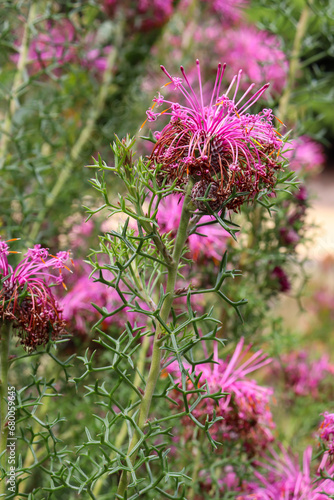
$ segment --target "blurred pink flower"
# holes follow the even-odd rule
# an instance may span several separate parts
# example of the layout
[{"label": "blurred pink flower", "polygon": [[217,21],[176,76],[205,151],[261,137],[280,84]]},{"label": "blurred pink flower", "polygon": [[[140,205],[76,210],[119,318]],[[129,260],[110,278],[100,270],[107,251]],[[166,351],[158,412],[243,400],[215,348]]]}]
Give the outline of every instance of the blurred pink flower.
[{"label": "blurred pink flower", "polygon": [[243,25],[235,29],[228,29],[215,34],[220,36],[216,40],[215,51],[219,54],[219,58],[226,62],[227,66],[230,71],[229,77],[232,77],[235,72],[242,68],[247,78],[243,83],[242,89],[246,86],[249,81],[259,84],[270,82],[272,92],[279,94],[286,85],[288,69],[288,60],[281,47],[280,41],[276,36],[265,31],[259,31],[254,26]]},{"label": "blurred pink flower", "polygon": [[282,292],[283,293],[288,292],[291,288],[291,284],[287,275],[285,271],[279,266],[275,266],[273,270],[272,270],[270,274],[270,278],[275,282],[276,282],[278,291]]},{"label": "blurred pink flower", "polygon": [[[244,339],[240,339],[231,358],[225,361],[219,360],[216,352],[214,358],[215,363],[211,365],[207,363],[195,366],[195,375],[200,374],[199,384],[204,388],[207,383],[211,394],[220,391],[228,393],[226,397],[219,399],[218,405],[210,399],[199,405],[193,411],[193,415],[200,420],[204,419],[215,411],[218,416],[222,416],[223,420],[217,423],[212,430],[213,435],[229,440],[242,439],[246,450],[253,454],[254,449],[264,449],[273,439],[271,430],[275,427],[269,405],[273,389],[259,386],[255,381],[248,378],[249,374],[269,364],[271,360],[260,350],[255,353],[250,353],[251,344],[243,350]],[[176,377],[176,382],[181,383],[181,376],[178,363],[174,361],[166,369]],[[185,363],[184,368],[190,371],[191,367]],[[188,385],[191,390],[190,379]]]},{"label": "blurred pink flower", "polygon": [[288,144],[292,149],[283,153],[284,157],[289,160],[289,165],[292,170],[297,171],[303,170],[303,171],[316,173],[319,172],[324,165],[326,159],[322,145],[305,135],[291,141],[291,145]]},{"label": "blurred pink flower", "polygon": [[[188,244],[191,256],[194,261],[211,260],[220,261],[226,248],[227,239],[230,237],[230,234],[217,224],[213,224],[205,226],[201,226],[198,230],[203,236],[196,234],[189,235]],[[170,195],[162,200],[159,206],[159,210],[157,216],[158,223],[162,231],[167,233],[171,231],[173,238],[176,234],[180,220],[182,208],[182,201],[178,195]],[[200,220],[200,224],[216,220],[210,216],[204,216]]]},{"label": "blurred pink flower", "polygon": [[[109,312],[119,309],[118,313],[105,319],[101,325],[105,327],[112,325],[122,331],[125,329],[126,322],[129,321],[132,326],[136,325],[139,326],[146,324],[146,320],[144,316],[131,311],[129,307],[123,307],[123,304],[116,290],[113,288],[95,280],[94,276],[88,277],[92,270],[90,266],[79,261],[76,261],[71,281],[69,284],[69,290],[59,301],[63,308],[63,313],[64,317],[73,330],[83,335],[88,334],[91,328],[102,316],[91,303],[93,303]],[[137,300],[141,308],[148,309],[146,305],[141,301]]]},{"label": "blurred pink flower", "polygon": [[334,374],[334,366],[330,364],[328,355],[323,355],[319,360],[311,361],[307,352],[305,351],[297,351],[282,356],[281,361],[273,364],[273,373],[278,374],[283,372],[286,387],[292,390],[297,395],[301,396],[312,395],[313,397],[317,397],[320,385],[328,374]]},{"label": "blurred pink flower", "polygon": [[[292,456],[280,445],[281,455],[279,455],[272,447],[271,452],[271,456],[263,456],[263,461],[259,462],[255,462],[256,467],[261,466],[265,472],[261,473],[257,470],[253,471],[260,484],[256,487],[254,483],[251,484],[251,492],[238,496],[236,500],[328,500],[328,494],[334,494],[334,482],[329,479],[322,479],[316,482],[311,473],[310,467],[312,455],[312,447],[307,447],[303,456],[303,468],[300,467],[296,456]],[[327,472],[333,475],[334,467],[331,467]]]},{"label": "blurred pink flower", "polygon": [[215,13],[220,15],[221,19],[224,24],[229,25],[235,23],[241,19],[243,14],[242,9],[248,6],[248,0],[202,0],[202,3],[205,3],[209,5]]},{"label": "blurred pink flower", "polygon": [[[76,50],[75,46],[76,40],[76,31],[72,23],[68,19],[63,19],[58,22],[46,21],[45,25],[38,35],[31,40],[28,52],[28,62],[32,72],[36,72],[49,66],[50,64],[55,63],[59,66],[61,66],[76,59]],[[14,62],[18,61],[20,55],[16,54],[11,58]]]},{"label": "blurred pink flower", "polygon": [[87,248],[87,239],[92,233],[94,229],[94,223],[91,218],[87,222],[83,221],[82,223],[73,225],[68,234],[71,249],[80,248]]},{"label": "blurred pink flower", "polygon": [[332,319],[334,316],[334,295],[329,289],[325,288],[321,288],[321,289],[315,292],[311,306],[313,310],[315,310],[317,314],[328,313]]},{"label": "blurred pink flower", "polygon": [[[80,63],[92,70],[96,70],[97,73],[102,73],[106,70],[107,66],[107,59],[109,54],[112,49],[111,45],[105,47],[93,48],[89,50],[85,46],[82,55],[81,53]],[[85,45],[89,45],[87,41],[85,41]]]},{"label": "blurred pink flower", "polygon": [[[54,74],[59,75],[63,66],[68,63],[77,63],[102,73],[106,67],[107,56],[111,50],[111,46],[103,47],[95,47],[95,34],[90,34],[84,39],[81,40],[73,24],[67,19],[61,19],[56,22],[48,20],[43,26],[40,22],[38,27],[42,26],[41,31],[31,40],[28,52],[28,64],[30,72],[34,73],[44,69],[53,63],[55,66]],[[12,60],[17,63],[19,58],[19,54],[12,55]]]},{"label": "blurred pink flower", "polygon": [[106,12],[110,17],[114,17],[118,8],[122,7],[124,9],[127,20],[127,25],[136,31],[148,31],[161,26],[167,22],[173,11],[173,0],[125,0],[121,2],[118,0],[104,0],[104,8]]}]

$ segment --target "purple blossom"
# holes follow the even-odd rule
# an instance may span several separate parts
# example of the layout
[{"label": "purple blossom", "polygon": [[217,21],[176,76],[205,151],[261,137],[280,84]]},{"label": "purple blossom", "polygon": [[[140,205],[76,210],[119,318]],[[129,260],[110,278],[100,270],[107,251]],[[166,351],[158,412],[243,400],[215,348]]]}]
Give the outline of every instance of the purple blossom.
[{"label": "purple blossom", "polygon": [[[265,85],[250,98],[246,97],[252,91],[254,84],[250,85],[242,97],[237,100],[237,96],[242,74],[241,70],[233,79],[227,90],[222,93],[221,85],[226,66],[219,65],[213,90],[209,104],[204,105],[201,77],[199,62],[197,61],[199,88],[199,96],[195,93],[182,67],[181,72],[189,90],[178,80],[176,85],[188,104],[184,105],[163,99],[167,107],[158,114],[170,116],[170,122],[162,131],[150,158],[161,165],[161,174],[165,176],[168,182],[176,179],[181,186],[186,182],[189,174],[201,179],[194,188],[193,198],[196,203],[196,192],[210,187],[213,206],[218,208],[225,200],[227,209],[238,210],[241,204],[251,199],[262,190],[273,191],[276,180],[276,172],[280,167],[278,160],[279,152],[282,142],[273,126],[273,114],[266,109],[255,115],[248,114],[249,108],[261,97],[270,84]],[[176,81],[162,65],[163,71],[174,85]],[[249,193],[248,195],[234,196],[234,189],[239,193]],[[232,172],[229,165],[233,166]]]},{"label": "purple blossom", "polygon": [[[203,364],[197,365],[195,369],[195,375],[201,373],[199,382],[204,388],[207,383],[212,394],[220,390],[229,394],[225,397],[219,400],[218,406],[211,400],[206,400],[203,404],[196,407],[193,411],[194,416],[200,420],[205,419],[208,414],[212,416],[214,409],[218,416],[222,416],[224,420],[214,425],[214,434],[228,440],[242,439],[248,452],[253,453],[254,449],[264,449],[273,439],[271,431],[274,427],[272,416],[269,406],[270,399],[273,393],[272,389],[259,386],[255,381],[248,378],[249,374],[269,364],[271,360],[260,350],[252,354],[250,352],[251,344],[243,350],[244,339],[240,339],[231,358],[225,361],[220,360],[216,352],[214,357],[215,365]],[[176,381],[181,383],[181,376],[178,363],[174,362],[168,366],[167,370],[176,376]],[[191,366],[185,365],[186,370],[191,370]]]},{"label": "purple blossom", "polygon": [[280,239],[281,243],[285,246],[289,246],[296,247],[296,246],[300,240],[300,236],[298,234],[293,228],[289,227],[281,227],[279,231]]},{"label": "purple blossom", "polygon": [[69,252],[60,252],[55,256],[49,254],[48,250],[38,245],[28,250],[23,259],[14,270],[8,263],[8,255],[15,252],[10,251],[7,242],[0,240],[0,275],[3,281],[0,293],[0,314],[3,321],[9,321],[18,332],[21,342],[28,350],[33,350],[39,345],[44,345],[48,342],[50,337],[54,339],[65,333],[65,324],[61,309],[51,291],[51,285],[63,283],[62,269],[69,270],[65,263],[69,258]]},{"label": "purple blossom", "polygon": [[325,154],[322,145],[305,135],[291,141],[292,142],[288,145],[293,148],[283,153],[284,157],[289,160],[290,168],[295,171],[299,171],[302,170],[306,172],[317,173],[324,166],[325,160]]},{"label": "purple blossom", "polygon": [[299,187],[298,191],[295,195],[295,198],[302,203],[304,203],[307,201],[308,197],[308,193],[307,189],[305,185],[301,184]]},{"label": "purple blossom", "polygon": [[72,249],[77,248],[84,248],[87,242],[87,238],[91,235],[94,229],[94,224],[91,218],[88,221],[73,225],[68,234],[70,245]]}]

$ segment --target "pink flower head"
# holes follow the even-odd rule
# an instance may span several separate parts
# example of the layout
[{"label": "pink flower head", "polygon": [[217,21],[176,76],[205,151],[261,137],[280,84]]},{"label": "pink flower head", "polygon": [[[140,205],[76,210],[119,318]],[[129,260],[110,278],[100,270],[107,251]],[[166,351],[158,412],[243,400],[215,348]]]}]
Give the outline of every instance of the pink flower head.
[{"label": "pink flower head", "polygon": [[[67,19],[61,19],[56,22],[50,20],[39,24],[43,28],[31,41],[28,52],[28,63],[30,71],[34,73],[44,69],[52,64],[57,66],[54,73],[58,75],[65,64],[72,63],[78,63],[92,70],[103,73],[107,65],[107,58],[112,46],[100,47],[96,39],[96,34],[91,33],[84,39],[80,39],[73,24]],[[12,58],[13,62],[18,62],[20,56],[16,53]]]},{"label": "pink flower head", "polygon": [[103,73],[107,67],[107,62],[108,56],[113,47],[109,45],[105,47],[98,47],[92,48],[88,50],[88,47],[91,47],[95,40],[91,37],[87,37],[84,42],[85,47],[83,53],[80,58],[80,63],[85,66],[91,70],[95,70],[99,73]]},{"label": "pink flower head", "polygon": [[315,172],[316,174],[324,166],[325,160],[325,156],[322,145],[318,143],[309,137],[305,135],[291,141],[289,145],[292,149],[289,150],[283,153],[284,157],[289,160],[290,168],[295,171]]},{"label": "pink flower head", "polygon": [[[255,381],[248,378],[249,374],[270,363],[270,359],[260,350],[253,354],[250,353],[250,345],[243,350],[244,339],[241,339],[237,345],[232,357],[225,361],[219,360],[216,352],[214,366],[207,364],[196,365],[195,373],[202,373],[199,382],[204,388],[207,383],[212,394],[220,390],[229,394],[225,397],[219,400],[218,409],[212,400],[205,400],[205,404],[197,406],[193,412],[194,416],[199,419],[216,411],[217,415],[222,416],[224,420],[216,424],[215,433],[222,435],[223,439],[234,440],[238,438],[243,438],[247,450],[251,452],[256,448],[264,449],[273,439],[271,431],[274,427],[272,416],[269,406],[269,402],[273,393],[272,389],[259,386]],[[178,363],[174,362],[166,369],[177,375],[177,380],[182,381]],[[186,370],[191,368],[185,363]]]},{"label": "pink flower head", "polygon": [[9,247],[6,242],[0,240],[0,275],[3,281],[0,293],[0,314],[3,320],[12,322],[14,328],[18,330],[21,342],[27,349],[34,350],[37,345],[44,345],[48,342],[50,335],[53,340],[66,332],[62,312],[50,289],[50,285],[63,283],[62,268],[69,270],[65,263],[69,258],[68,252],[60,252],[55,256],[49,254],[47,250],[38,245],[28,250],[23,259],[14,270],[8,263],[8,253],[18,253],[9,251]]},{"label": "pink flower head", "polygon": [[[278,157],[282,142],[273,126],[273,116],[271,110],[264,110],[255,115],[248,113],[249,108],[261,97],[270,84],[265,85],[250,98],[246,98],[255,85],[250,85],[242,97],[237,98],[242,72],[235,76],[226,91],[222,93],[221,84],[226,66],[219,64],[215,83],[209,104],[204,104],[199,61],[197,61],[199,88],[199,96],[195,93],[182,66],[181,71],[187,88],[177,79],[177,88],[186,100],[186,105],[164,100],[167,107],[158,114],[170,116],[170,122],[162,131],[151,155],[151,159],[156,163],[161,165],[161,173],[169,182],[176,180],[182,187],[187,181],[188,175],[200,179],[195,185],[193,191],[193,200],[203,212],[203,204],[199,199],[205,197],[213,210],[217,210],[224,203],[227,209],[238,210],[241,204],[251,199],[262,190],[273,191],[276,180],[277,171],[280,167]],[[162,66],[163,71],[175,86],[176,79]]]}]

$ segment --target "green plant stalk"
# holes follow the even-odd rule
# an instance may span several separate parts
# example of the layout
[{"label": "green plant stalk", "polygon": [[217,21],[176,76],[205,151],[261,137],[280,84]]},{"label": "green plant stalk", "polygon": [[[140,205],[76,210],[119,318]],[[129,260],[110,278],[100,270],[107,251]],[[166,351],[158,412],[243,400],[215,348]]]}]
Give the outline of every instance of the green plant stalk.
[{"label": "green plant stalk", "polygon": [[8,110],[3,120],[2,134],[0,144],[0,152],[1,156],[0,163],[0,170],[4,165],[6,160],[8,144],[11,137],[12,119],[19,106],[17,98],[18,96],[18,92],[23,82],[23,77],[27,62],[28,56],[29,44],[31,31],[30,28],[36,16],[37,1],[32,1],[30,7],[26,24],[24,28],[19,58],[17,65],[17,70],[15,74],[8,104]]},{"label": "green plant stalk", "polygon": [[[150,345],[150,338],[146,335],[143,340],[137,365],[137,371],[133,383],[135,387],[139,387],[141,383],[141,378],[139,374],[143,373],[144,369],[147,352]],[[115,441],[115,447],[120,448],[124,442],[127,436],[128,431],[126,421],[124,421]],[[104,482],[104,478],[102,475],[97,481],[93,489],[93,494],[97,499],[102,487]],[[134,410],[128,414],[132,417]],[[112,459],[115,455],[113,452],[110,457]]]},{"label": "green plant stalk", "polygon": [[74,144],[70,152],[69,159],[61,171],[57,180],[54,186],[46,198],[44,207],[40,212],[38,217],[33,225],[29,236],[31,243],[34,243],[38,235],[40,228],[48,213],[53,206],[57,198],[62,191],[80,157],[83,149],[89,141],[94,131],[95,126],[104,109],[110,91],[110,87],[114,76],[114,69],[115,65],[123,39],[123,22],[118,22],[118,33],[116,37],[116,42],[114,48],[110,53],[107,60],[107,65],[103,75],[102,83],[98,94],[93,104],[85,126],[82,130],[78,138]]},{"label": "green plant stalk", "polygon": [[280,100],[278,111],[278,115],[280,119],[284,122],[287,117],[288,108],[291,96],[292,91],[294,87],[297,75],[298,70],[300,66],[300,62],[299,60],[302,41],[305,35],[307,29],[309,16],[310,16],[311,10],[307,1],[303,9],[297,25],[290,61],[289,73],[288,76],[288,81],[282,96]]},{"label": "green plant stalk", "polygon": [[[189,221],[192,213],[189,207],[191,199],[191,192],[194,182],[190,177],[188,184],[184,200],[179,227],[176,238],[172,257],[173,261],[168,269],[168,273],[166,289],[167,296],[161,310],[161,318],[166,324],[174,298],[174,291],[182,252],[188,235],[187,232]],[[139,429],[143,430],[149,415],[152,399],[160,373],[161,365],[161,345],[163,341],[162,329],[159,323],[156,330],[153,343],[152,358],[146,386],[142,401],[140,405],[138,424]],[[117,492],[117,497],[122,500],[129,484],[130,475],[123,471],[120,480]],[[138,433],[134,432],[128,450],[128,456],[140,439]],[[129,457],[132,464],[136,461],[136,452]]]},{"label": "green plant stalk", "polygon": [[[38,407],[38,415],[39,421],[47,415],[52,398],[44,397],[43,400],[43,404]],[[25,493],[28,486],[29,480],[29,472],[25,475],[20,475],[19,492],[21,493]],[[28,450],[23,463],[22,469],[29,469],[30,466],[34,464],[35,458],[33,454]],[[59,380],[60,370],[55,375],[55,366],[52,364],[48,364],[44,376],[46,381],[51,372],[55,380]],[[35,452],[35,455],[37,459],[42,457],[45,450],[44,446],[38,447]],[[40,423],[36,420],[33,425],[32,430],[33,434],[37,434],[40,427]]]},{"label": "green plant stalk", "polygon": [[[7,406],[6,398],[8,390],[8,381],[9,359],[9,345],[10,329],[7,323],[3,322],[1,330],[1,354],[0,358],[1,362],[0,373],[1,373],[0,388],[0,455],[7,449],[7,441],[8,427],[6,426]],[[5,478],[0,483],[0,496],[5,495],[6,483]],[[5,469],[6,454],[5,453],[1,460],[1,466]]]},{"label": "green plant stalk", "polygon": [[194,500],[196,491],[195,489],[199,474],[202,465],[201,458],[202,460],[202,455],[200,447],[198,442],[197,446],[193,446],[194,468],[193,467],[192,481],[192,485],[191,490],[189,493],[189,500]]}]

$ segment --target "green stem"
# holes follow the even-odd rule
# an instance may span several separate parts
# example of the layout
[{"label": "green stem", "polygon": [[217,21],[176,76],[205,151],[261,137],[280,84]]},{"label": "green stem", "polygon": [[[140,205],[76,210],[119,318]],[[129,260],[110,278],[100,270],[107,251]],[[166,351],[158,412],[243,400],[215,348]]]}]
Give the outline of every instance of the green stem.
[{"label": "green stem", "polygon": [[57,198],[62,191],[80,157],[83,149],[89,142],[94,131],[95,126],[105,107],[107,98],[110,92],[110,88],[114,75],[114,69],[116,61],[123,38],[123,22],[118,22],[118,31],[114,48],[110,53],[107,60],[107,66],[103,75],[103,80],[98,94],[93,104],[85,126],[82,130],[78,138],[70,151],[68,162],[64,165],[54,186],[46,198],[44,207],[40,212],[38,218],[33,225],[29,236],[32,243],[34,243],[38,235],[40,228],[48,213],[53,206]]},{"label": "green stem", "polygon": [[286,120],[287,116],[288,107],[291,96],[292,91],[294,87],[297,75],[298,70],[300,66],[300,61],[299,61],[302,42],[307,29],[308,21],[311,11],[311,10],[307,2],[302,11],[300,18],[298,22],[291,55],[290,62],[289,72],[288,77],[288,81],[283,94],[280,101],[279,108],[278,116],[283,122]]},{"label": "green stem", "polygon": [[[150,345],[150,338],[146,335],[143,340],[140,350],[140,353],[137,365],[137,371],[133,382],[135,387],[139,387],[141,383],[141,379],[140,374],[144,373],[144,369],[146,358],[147,352]],[[128,422],[124,421],[115,441],[115,446],[118,450],[121,447],[125,440],[128,432],[127,427],[127,423]],[[100,492],[104,482],[104,478],[102,475],[97,481],[93,489],[93,494],[97,499]],[[113,452],[110,457],[111,461],[113,459],[115,454]],[[134,410],[128,414],[132,417]]]},{"label": "green stem", "polygon": [[[168,269],[168,273],[166,289],[166,297],[161,310],[161,318],[165,324],[169,316],[174,298],[175,285],[181,256],[187,237],[187,230],[190,218],[192,214],[189,205],[191,198],[191,191],[194,183],[192,179],[189,180],[183,205],[180,222],[172,256],[173,260]],[[160,373],[161,365],[161,355],[162,333],[161,326],[158,324],[154,337],[151,363],[144,395],[140,407],[138,421],[139,430],[143,430],[149,415],[152,399]],[[119,484],[117,492],[117,498],[123,499],[128,486],[130,475],[123,471]],[[128,457],[140,438],[137,432],[134,432],[128,450]],[[129,459],[133,465],[136,459],[137,453],[133,453]]]},{"label": "green stem", "polygon": [[[3,322],[1,330],[1,364],[0,371],[1,369],[0,392],[0,455],[7,449],[7,439],[8,427],[6,426],[7,408],[7,403],[6,399],[8,391],[8,373],[9,365],[8,361],[9,355],[9,343],[10,329],[7,323]],[[0,496],[5,494],[6,482],[4,477],[0,483]],[[5,469],[6,454],[1,459],[1,466]]]},{"label": "green stem", "polygon": [[4,166],[6,159],[9,141],[11,137],[12,123],[12,119],[19,106],[18,101],[18,93],[22,84],[27,61],[31,30],[31,26],[36,16],[36,2],[34,0],[31,4],[28,15],[27,21],[24,28],[19,58],[17,65],[17,70],[15,74],[9,99],[8,106],[8,110],[3,120],[2,134],[0,144],[0,151],[1,155],[0,162],[0,170]]},{"label": "green stem", "polygon": [[194,465],[191,484],[192,483],[191,491],[189,493],[189,500],[194,500],[196,491],[196,486],[198,478],[199,472],[201,469],[202,464],[201,462],[202,456],[201,451],[199,445],[197,447],[193,445],[193,454],[192,452],[194,459]]}]

